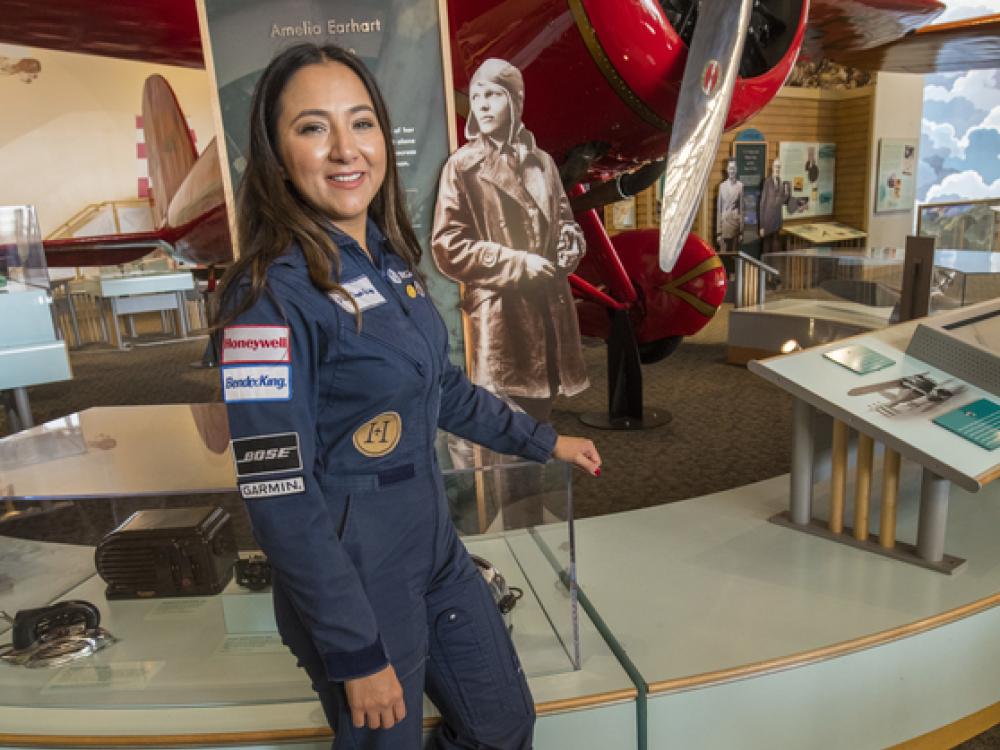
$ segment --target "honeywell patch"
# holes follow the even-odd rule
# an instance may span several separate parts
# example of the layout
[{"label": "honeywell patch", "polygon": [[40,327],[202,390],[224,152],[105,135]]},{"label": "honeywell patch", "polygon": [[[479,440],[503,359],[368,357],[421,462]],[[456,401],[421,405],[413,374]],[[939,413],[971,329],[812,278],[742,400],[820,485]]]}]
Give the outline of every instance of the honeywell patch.
[{"label": "honeywell patch", "polygon": [[288,326],[242,325],[226,327],[223,332],[221,364],[241,363],[290,362],[290,335]]},{"label": "honeywell patch", "polygon": [[305,491],[304,479],[299,476],[285,479],[265,480],[240,484],[240,494],[245,499],[251,499],[299,494]]},{"label": "honeywell patch", "polygon": [[233,439],[231,442],[236,468],[237,477],[246,477],[301,470],[302,464],[298,434],[293,432]]}]

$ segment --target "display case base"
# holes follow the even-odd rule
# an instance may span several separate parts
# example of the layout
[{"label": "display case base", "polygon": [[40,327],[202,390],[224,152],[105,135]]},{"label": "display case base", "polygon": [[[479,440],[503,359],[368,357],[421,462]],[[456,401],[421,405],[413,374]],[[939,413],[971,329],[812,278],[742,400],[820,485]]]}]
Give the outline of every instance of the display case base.
[{"label": "display case base", "polygon": [[846,526],[841,534],[830,530],[827,524],[819,520],[812,520],[808,525],[802,525],[792,522],[789,511],[784,511],[767,519],[772,523],[887,557],[948,575],[952,575],[961,569],[966,563],[966,559],[946,554],[940,561],[931,561],[920,557],[916,546],[905,542],[896,541],[894,547],[888,548],[881,545],[877,535],[871,534],[864,540],[858,540],[853,535],[853,528]]},{"label": "display case base", "polygon": [[583,424],[600,429],[613,430],[637,430],[657,428],[666,424],[672,420],[672,414],[668,411],[660,409],[644,409],[641,418],[632,416],[614,417],[607,413],[590,412],[581,414],[579,418]]}]

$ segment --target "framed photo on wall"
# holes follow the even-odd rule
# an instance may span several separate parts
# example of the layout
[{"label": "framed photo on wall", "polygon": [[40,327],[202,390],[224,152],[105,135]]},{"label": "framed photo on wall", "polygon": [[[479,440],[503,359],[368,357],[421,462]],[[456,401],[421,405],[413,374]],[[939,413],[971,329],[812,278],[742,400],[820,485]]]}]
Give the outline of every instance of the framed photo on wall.
[{"label": "framed photo on wall", "polygon": [[782,179],[789,183],[790,197],[783,210],[783,219],[828,216],[833,215],[834,207],[836,148],[835,143],[801,142],[780,142],[779,155],[782,167]]},{"label": "framed photo on wall", "polygon": [[879,142],[879,147],[875,196],[875,213],[910,211],[914,205],[915,193],[918,143],[916,139],[904,139],[882,138]]}]

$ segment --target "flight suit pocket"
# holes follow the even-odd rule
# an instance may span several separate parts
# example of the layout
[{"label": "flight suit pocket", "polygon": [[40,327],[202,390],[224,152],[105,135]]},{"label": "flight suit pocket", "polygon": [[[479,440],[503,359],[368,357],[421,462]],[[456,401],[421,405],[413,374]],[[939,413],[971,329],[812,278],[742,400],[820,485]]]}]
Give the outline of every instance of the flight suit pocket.
[{"label": "flight suit pocket", "polygon": [[479,611],[473,598],[470,608],[464,605],[446,608],[436,619],[430,653],[439,686],[449,694],[447,700],[453,708],[464,713],[464,721],[471,727],[491,725],[529,717],[534,709],[517,657],[497,613]]}]

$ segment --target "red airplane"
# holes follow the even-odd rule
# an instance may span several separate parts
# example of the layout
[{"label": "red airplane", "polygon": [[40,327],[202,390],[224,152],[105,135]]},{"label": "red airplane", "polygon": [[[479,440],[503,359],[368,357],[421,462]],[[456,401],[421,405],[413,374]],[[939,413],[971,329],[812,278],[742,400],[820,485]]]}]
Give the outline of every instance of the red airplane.
[{"label": "red airplane", "polygon": [[[1000,14],[954,24],[926,25],[945,9],[937,0],[654,0],[451,0],[448,4],[453,80],[460,112],[471,74],[486,57],[504,58],[522,69],[528,94],[523,118],[540,143],[559,162],[564,183],[574,188],[573,206],[588,235],[588,252],[571,284],[579,299],[582,332],[613,340],[612,327],[627,339],[626,371],[669,354],[681,338],[703,328],[721,302],[726,285],[721,263],[707,242],[688,232],[723,130],[736,127],[764,107],[781,88],[799,53],[870,68],[914,72],[962,70],[1000,66]],[[4,21],[0,41],[192,67],[204,66],[194,0],[147,0],[138,4],[111,0],[0,0]],[[147,132],[154,196],[164,224],[151,234],[46,242],[49,265],[91,265],[122,262],[166,241],[181,256],[207,266],[231,260],[222,195],[217,163],[210,167],[214,144],[196,161],[191,146],[180,160],[156,166],[154,138]],[[645,189],[663,174],[666,186],[661,230],[641,230],[608,237],[594,209]],[[168,93],[149,83],[144,101],[169,103]],[[177,127],[166,127],[164,138],[180,138]],[[201,199],[190,212],[181,210],[195,198]]]}]

